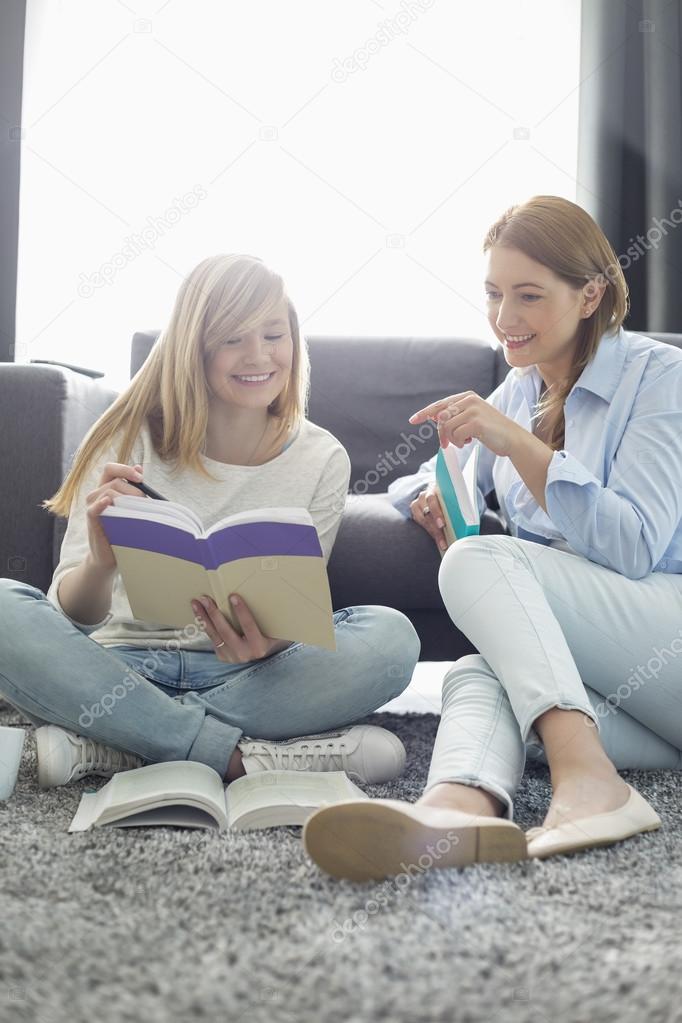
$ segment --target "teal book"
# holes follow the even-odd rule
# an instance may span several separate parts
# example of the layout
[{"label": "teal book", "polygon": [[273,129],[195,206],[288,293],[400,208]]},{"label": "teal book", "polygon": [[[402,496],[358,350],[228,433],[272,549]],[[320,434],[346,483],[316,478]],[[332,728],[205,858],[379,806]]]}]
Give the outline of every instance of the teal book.
[{"label": "teal book", "polygon": [[478,534],[480,530],[480,521],[477,498],[477,468],[479,445],[477,442],[463,469],[459,465],[456,446],[450,444],[445,448],[439,448],[436,465],[436,485],[445,523],[444,531],[448,545],[465,536]]}]

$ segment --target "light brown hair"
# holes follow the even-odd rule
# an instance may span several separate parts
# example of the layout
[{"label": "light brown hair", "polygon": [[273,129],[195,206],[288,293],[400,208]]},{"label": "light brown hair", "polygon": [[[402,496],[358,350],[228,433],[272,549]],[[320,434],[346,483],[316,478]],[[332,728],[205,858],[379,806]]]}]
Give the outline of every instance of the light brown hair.
[{"label": "light brown hair", "polygon": [[517,249],[530,258],[550,269],[555,275],[576,290],[581,290],[590,280],[605,288],[600,303],[590,316],[580,321],[574,362],[568,377],[555,386],[546,390],[538,403],[533,419],[547,415],[547,421],[554,420],[548,443],[553,450],[560,450],[565,444],[564,402],[569,392],[594,355],[603,335],[617,333],[628,313],[628,288],[618,258],[604,234],[590,215],[578,205],[562,197],[541,195],[509,208],[488,230],[483,245],[484,254],[495,244]]}]

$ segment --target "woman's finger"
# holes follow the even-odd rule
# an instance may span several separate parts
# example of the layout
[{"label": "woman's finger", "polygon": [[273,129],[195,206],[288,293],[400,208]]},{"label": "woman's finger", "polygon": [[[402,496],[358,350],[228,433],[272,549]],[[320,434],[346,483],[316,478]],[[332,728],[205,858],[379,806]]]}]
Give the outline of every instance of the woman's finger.
[{"label": "woman's finger", "polygon": [[427,496],[429,511],[428,517],[432,524],[432,529],[429,533],[442,551],[447,550],[447,542],[444,530],[445,523],[440,502],[436,493],[432,493]]},{"label": "woman's finger", "polygon": [[430,514],[435,525],[438,530],[442,530],[444,526],[444,522],[441,505],[438,497],[436,493],[432,493],[427,496],[427,502]]},{"label": "woman's finger", "polygon": [[442,513],[438,500],[434,505],[431,498],[436,496],[423,491],[411,506],[414,521],[425,530],[441,550],[445,550],[447,546],[442,528],[437,525],[437,521],[442,519]]},{"label": "woman's finger", "polygon": [[270,638],[263,635],[256,620],[246,602],[237,594],[230,594],[230,602],[244,634],[244,638],[249,646],[250,651],[257,656],[263,656],[257,652],[266,650]]},{"label": "woman's finger", "polygon": [[428,419],[436,417],[438,413],[444,410],[452,402],[456,400],[457,394],[449,397],[442,399],[427,406],[410,416],[408,421],[412,424],[416,425]]},{"label": "woman's finger", "polygon": [[232,656],[239,657],[244,640],[235,631],[212,599],[206,595],[202,595],[201,600],[196,600],[192,602],[193,609],[203,622],[207,635],[217,649],[224,649],[220,644],[225,644]]},{"label": "woman's finger", "polygon": [[86,504],[91,504],[99,499],[106,494],[114,497],[114,492],[132,496],[140,497],[146,500],[150,499],[138,489],[134,487],[122,479],[116,478],[102,485],[95,490],[86,495]]}]

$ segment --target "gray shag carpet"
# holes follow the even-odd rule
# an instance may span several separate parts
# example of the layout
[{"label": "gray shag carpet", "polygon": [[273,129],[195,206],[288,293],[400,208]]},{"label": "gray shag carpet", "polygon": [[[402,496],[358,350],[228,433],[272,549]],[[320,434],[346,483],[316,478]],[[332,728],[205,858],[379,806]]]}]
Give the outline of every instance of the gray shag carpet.
[{"label": "gray shag carpet", "polygon": [[[665,827],[614,846],[546,860],[430,871],[406,884],[334,882],[305,858],[298,828],[239,833],[163,828],[113,829],[70,835],[66,831],[84,789],[105,783],[93,778],[57,790],[38,790],[33,729],[29,727],[18,785],[9,802],[0,805],[1,847],[0,1020],[51,1023],[88,1021],[266,1023],[322,1021],[329,1023],[491,1021],[534,1023],[667,1023],[682,1020],[682,819],[678,772],[622,772],[658,810]],[[409,753],[405,776],[390,785],[367,788],[370,795],[417,800],[424,785],[438,720],[435,715],[383,714],[366,719],[399,733]],[[524,828],[540,823],[550,795],[547,767],[530,762],[517,798],[517,822]],[[22,724],[21,717],[3,703],[0,724]]]}]

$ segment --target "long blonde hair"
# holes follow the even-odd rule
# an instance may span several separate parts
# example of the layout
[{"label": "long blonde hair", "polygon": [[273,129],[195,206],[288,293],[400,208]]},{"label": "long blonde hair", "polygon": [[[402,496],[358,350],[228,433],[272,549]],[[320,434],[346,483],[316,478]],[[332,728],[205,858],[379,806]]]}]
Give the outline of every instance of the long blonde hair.
[{"label": "long blonde hair", "polygon": [[591,315],[580,321],[575,358],[568,377],[544,393],[537,406],[534,418],[555,416],[548,444],[553,450],[560,450],[565,442],[564,402],[573,385],[594,356],[603,334],[616,334],[628,313],[628,288],[618,258],[604,234],[589,214],[579,206],[562,197],[541,195],[508,209],[488,230],[483,245],[484,254],[495,244],[517,249],[530,258],[544,265],[572,288],[580,291],[589,280],[605,288],[600,303]]},{"label": "long blonde hair", "polygon": [[309,383],[309,363],[307,347],[301,335],[296,310],[286,294],[282,279],[255,256],[223,253],[201,261],[182,283],[169,321],[146,360],[127,387],[87,433],[59,490],[42,505],[55,515],[68,516],[74,498],[96,455],[120,433],[117,461],[126,463],[145,421],[149,427],[154,448],[161,459],[174,463],[175,470],[191,468],[214,480],[199,458],[207,434],[209,395],[205,366],[224,340],[244,333],[261,323],[285,297],[293,346],[292,368],[286,386],[269,407],[269,413],[280,420],[278,437],[297,425],[305,415]]}]

